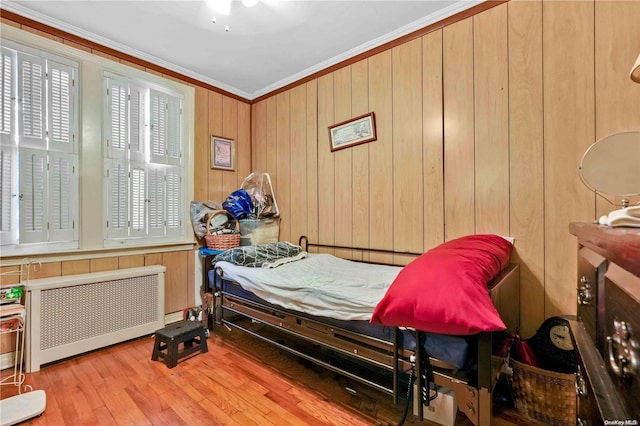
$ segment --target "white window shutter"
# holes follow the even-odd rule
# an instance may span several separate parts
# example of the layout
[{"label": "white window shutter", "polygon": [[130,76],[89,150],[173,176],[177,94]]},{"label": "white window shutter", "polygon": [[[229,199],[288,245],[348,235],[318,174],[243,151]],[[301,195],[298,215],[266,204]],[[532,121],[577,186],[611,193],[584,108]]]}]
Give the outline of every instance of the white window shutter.
[{"label": "white window shutter", "polygon": [[0,178],[1,182],[0,189],[0,245],[15,244],[16,229],[15,213],[17,210],[17,186],[16,188],[17,180],[15,174],[17,170],[16,163],[17,149],[0,145]]},{"label": "white window shutter", "polygon": [[76,218],[74,214],[78,189],[76,174],[77,168],[77,156],[73,154],[52,152],[49,155],[49,193],[50,197],[49,208],[50,223],[49,236],[49,241],[70,241],[74,240],[75,222]]},{"label": "white window shutter", "polygon": [[152,90],[151,89],[150,94],[150,154],[151,162],[159,164],[166,164],[167,148],[167,109],[168,99],[166,94]]},{"label": "white window shutter", "polygon": [[13,82],[14,72],[14,52],[2,46],[1,52],[0,73],[0,90],[1,94],[0,111],[0,138],[1,143],[9,145],[14,143],[12,139],[14,132],[14,115],[15,91]]},{"label": "white window shutter", "polygon": [[45,118],[45,60],[41,58],[19,52],[18,57],[19,68],[18,69],[18,93],[21,117],[20,128],[20,145],[35,148],[46,149]]},{"label": "white window shutter", "polygon": [[129,174],[127,166],[125,162],[121,160],[105,160],[106,179],[106,195],[107,197],[105,217],[107,218],[106,230],[107,228],[107,238],[124,238],[128,237],[128,192]]},{"label": "white window shutter", "polygon": [[165,167],[151,164],[148,167],[148,180],[147,178],[148,188],[149,211],[148,220],[148,235],[151,237],[161,237],[165,235],[164,229],[165,227],[165,206],[166,202],[165,179]]},{"label": "white window shutter", "polygon": [[62,152],[73,153],[75,144],[74,135],[76,129],[73,127],[75,110],[74,81],[74,71],[72,67],[51,61],[47,61],[48,85],[48,95],[47,99],[48,105],[49,149]]},{"label": "white window shutter", "polygon": [[128,109],[127,94],[128,90],[126,81],[119,80],[111,78],[106,78],[107,104],[105,110],[105,126],[106,156],[115,159],[125,159],[128,147],[127,129],[128,125]]},{"label": "white window shutter", "polygon": [[144,164],[136,163],[131,163],[131,170],[130,188],[131,196],[131,228],[130,233],[131,237],[145,237],[147,234],[146,226],[147,216],[147,201],[145,183],[146,172]]},{"label": "white window shutter", "polygon": [[[129,225],[127,238],[163,237],[179,238],[184,235],[183,164],[183,99],[159,88],[154,89],[144,81],[132,80],[107,73],[105,79],[105,126],[109,127],[106,139],[114,141],[110,152],[114,152],[118,133],[117,129],[121,129],[126,134],[127,142],[122,148],[126,154],[121,158],[129,168],[127,185],[128,195],[128,211]],[[118,105],[122,98],[117,89],[127,87],[126,112]],[[105,157],[112,158],[109,153],[105,152]],[[107,239],[112,238],[107,232]]]},{"label": "white window shutter", "polygon": [[182,103],[180,99],[175,97],[168,97],[167,122],[167,164],[178,166],[181,165],[182,157]]},{"label": "white window shutter", "polygon": [[146,89],[134,85],[130,85],[129,95],[130,127],[130,144],[129,148],[131,161],[140,162],[145,162],[145,132],[146,124],[145,120],[146,114]]},{"label": "white window shutter", "polygon": [[27,243],[44,242],[48,240],[47,226],[48,227],[45,204],[46,185],[47,181],[46,176],[46,151],[26,148],[22,148],[19,152],[19,161],[20,175],[19,184],[20,188],[19,205],[20,243]]},{"label": "white window shutter", "polygon": [[177,236],[182,234],[182,211],[183,201],[181,196],[182,192],[182,184],[181,169],[178,167],[168,167],[166,170],[166,236]]}]

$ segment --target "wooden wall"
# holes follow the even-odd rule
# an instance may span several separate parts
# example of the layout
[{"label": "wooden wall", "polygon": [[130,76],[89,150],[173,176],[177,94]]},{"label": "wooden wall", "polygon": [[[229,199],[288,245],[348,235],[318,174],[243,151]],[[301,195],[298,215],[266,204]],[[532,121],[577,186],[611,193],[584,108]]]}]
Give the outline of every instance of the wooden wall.
[{"label": "wooden wall", "polygon": [[[245,177],[250,174],[251,149],[250,136],[250,103],[240,101],[210,90],[200,87],[195,87],[195,107],[196,115],[195,119],[194,164],[194,200],[201,200],[224,201],[229,194],[240,187]],[[236,146],[236,167],[234,171],[211,169],[210,150],[211,135],[235,140]]]},{"label": "wooden wall", "polygon": [[[640,87],[627,77],[640,48],[640,1],[567,1],[513,0],[252,104],[168,71],[38,24],[27,25],[2,17],[3,22],[149,72],[188,82],[195,87],[194,196],[196,200],[223,200],[252,171],[271,173],[282,217],[280,238],[295,241],[301,233],[323,243],[423,251],[449,239],[469,233],[493,232],[516,237],[515,260],[521,264],[522,334],[528,337],[547,316],[575,312],[575,240],[567,233],[570,221],[590,221],[613,208],[593,194],[580,182],[576,168],[586,148],[597,139],[614,132],[640,129]],[[168,266],[167,314],[194,304],[194,251],[144,254],[141,258]],[[371,111],[376,113],[378,141],[330,153],[327,126]],[[235,172],[212,170],[209,166],[210,135],[237,140],[237,167]],[[87,261],[69,260],[46,266],[49,274],[65,274],[87,269]],[[138,255],[89,259],[89,270],[105,263],[140,264]]]},{"label": "wooden wall", "polygon": [[[640,129],[640,87],[627,77],[640,49],[640,1],[525,1],[513,0],[252,104],[252,170],[270,172],[281,213],[281,239],[295,241],[301,233],[320,243],[415,251],[424,251],[444,241],[471,233],[494,233],[516,237],[514,260],[521,264],[521,334],[529,337],[547,316],[576,313],[576,241],[567,230],[571,221],[590,221],[614,208],[583,186],[576,170],[584,152],[595,140],[614,132]],[[330,153],[327,126],[372,111],[376,114],[378,141]]]}]

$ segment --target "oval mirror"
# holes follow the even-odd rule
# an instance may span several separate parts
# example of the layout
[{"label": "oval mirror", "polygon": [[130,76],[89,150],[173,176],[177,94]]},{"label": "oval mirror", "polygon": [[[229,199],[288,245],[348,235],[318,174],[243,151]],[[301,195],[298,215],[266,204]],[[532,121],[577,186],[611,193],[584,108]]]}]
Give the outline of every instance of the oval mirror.
[{"label": "oval mirror", "polygon": [[610,135],[601,139],[588,148],[583,157],[579,169],[580,175],[586,186],[595,191],[605,194],[621,196],[630,196],[640,194],[640,131],[629,131]]}]

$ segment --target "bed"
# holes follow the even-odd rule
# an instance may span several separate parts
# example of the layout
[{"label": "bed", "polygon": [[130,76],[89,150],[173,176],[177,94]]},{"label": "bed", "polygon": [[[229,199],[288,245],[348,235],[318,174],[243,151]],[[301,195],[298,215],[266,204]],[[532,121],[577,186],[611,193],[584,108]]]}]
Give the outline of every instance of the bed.
[{"label": "bed", "polygon": [[[415,389],[430,389],[430,383],[453,390],[460,410],[476,425],[489,425],[491,420],[492,391],[501,360],[493,355],[497,347],[496,331],[466,332],[462,335],[425,331],[419,327],[380,324],[372,323],[379,307],[372,314],[372,306],[379,305],[392,293],[389,283],[395,284],[408,267],[366,262],[360,259],[380,256],[422,259],[422,253],[395,253],[391,251],[322,245],[308,242],[307,237],[300,237],[299,246],[306,256],[273,268],[248,267],[218,258],[216,262],[205,261],[208,291],[213,293],[214,323],[250,334],[313,363],[338,373],[349,379],[372,387],[393,397],[394,403],[399,403],[399,395],[406,395],[407,378],[412,370],[424,374],[415,374]],[[516,264],[504,264],[486,283],[491,304],[509,332],[515,332],[519,322],[519,270]],[[361,297],[344,289],[347,281],[354,281],[353,287],[367,289]],[[359,260],[347,260],[325,253],[337,250]],[[346,275],[335,282],[326,282],[331,271]],[[338,297],[325,289],[333,285],[342,295]],[[424,406],[418,403],[415,411],[421,420]],[[293,300],[287,290],[291,285],[298,300]],[[359,281],[362,276],[373,277],[373,283]],[[313,269],[320,270],[321,274],[310,275]],[[280,273],[295,276],[295,280]]]}]

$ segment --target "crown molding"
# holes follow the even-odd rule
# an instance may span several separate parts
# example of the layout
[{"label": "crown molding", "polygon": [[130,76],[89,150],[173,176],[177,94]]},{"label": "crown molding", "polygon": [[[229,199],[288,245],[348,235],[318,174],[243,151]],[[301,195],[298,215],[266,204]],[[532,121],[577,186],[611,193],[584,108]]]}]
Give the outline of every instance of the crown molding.
[{"label": "crown molding", "polygon": [[159,66],[218,88],[245,99],[250,99],[250,94],[235,87],[230,86],[222,82],[210,78],[175,64],[145,53],[96,34],[81,29],[69,24],[32,10],[21,5],[12,0],[8,0],[2,3],[2,8],[9,11],[24,17],[43,24],[103,46]]},{"label": "crown molding", "polygon": [[158,58],[96,34],[81,29],[32,10],[19,4],[16,0],[7,0],[2,4],[2,8],[21,16],[116,51],[180,74],[222,90],[251,102],[259,98],[288,86],[331,68],[336,65],[385,45],[464,11],[486,2],[485,0],[459,0],[449,6],[429,15],[423,17],[395,30],[312,66],[251,93],[192,71],[181,66]]},{"label": "crown molding", "polygon": [[426,27],[468,9],[485,2],[485,0],[460,0],[447,7],[442,9],[435,13],[423,17],[393,31],[342,53],[283,79],[254,92],[250,94],[250,99],[254,100],[266,94],[274,91],[303,79],[308,76],[318,73],[337,64],[369,51]]}]

